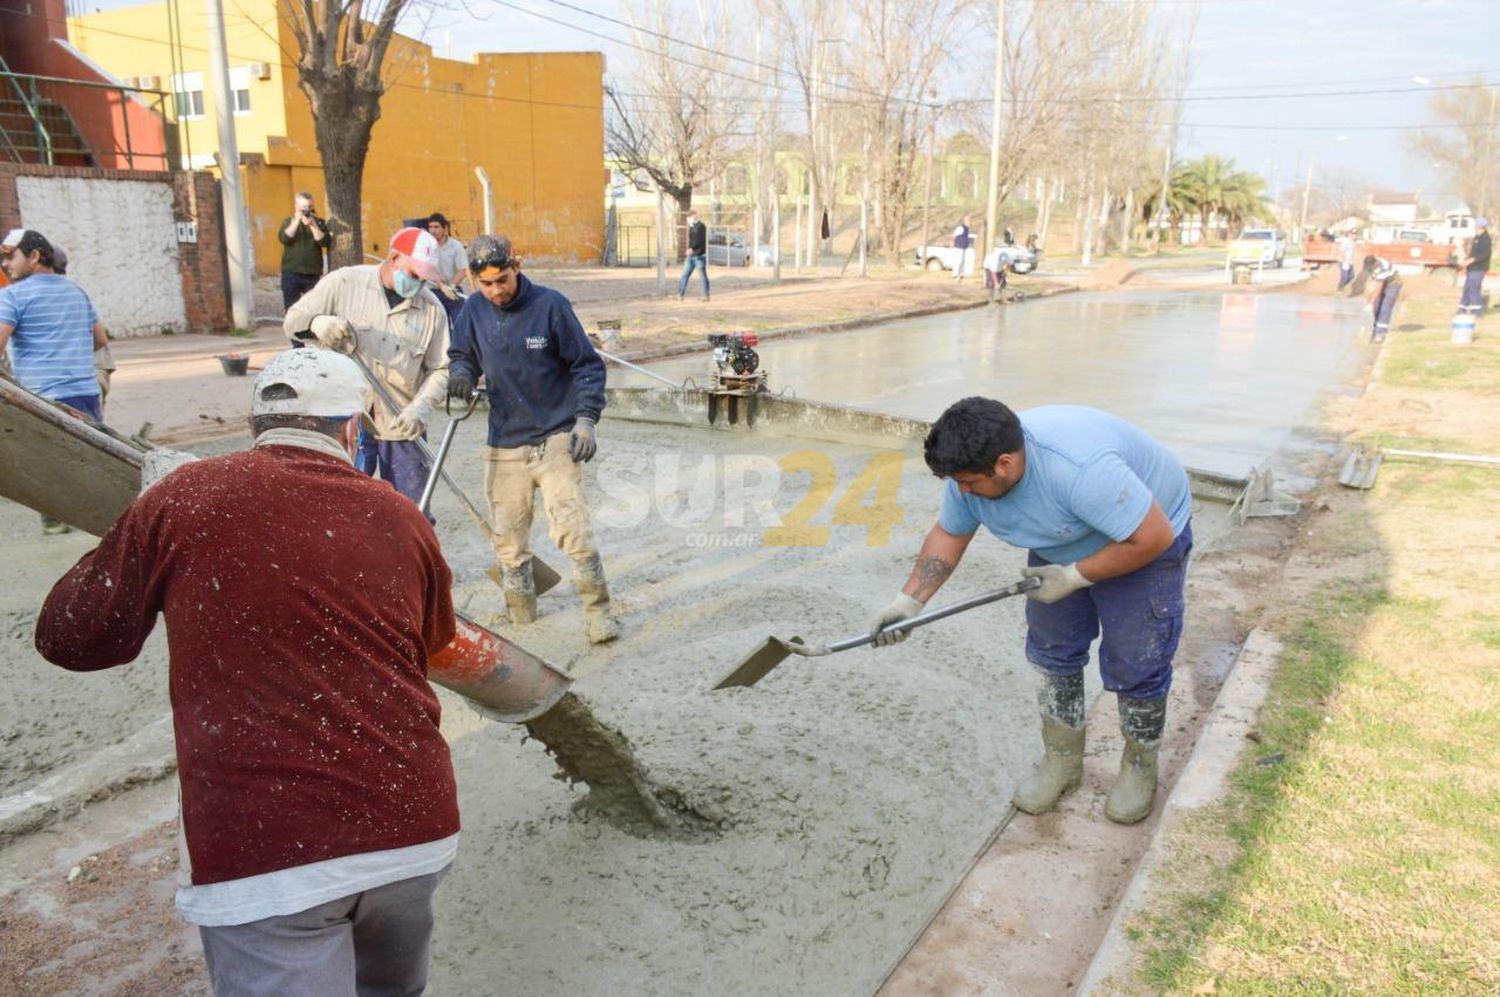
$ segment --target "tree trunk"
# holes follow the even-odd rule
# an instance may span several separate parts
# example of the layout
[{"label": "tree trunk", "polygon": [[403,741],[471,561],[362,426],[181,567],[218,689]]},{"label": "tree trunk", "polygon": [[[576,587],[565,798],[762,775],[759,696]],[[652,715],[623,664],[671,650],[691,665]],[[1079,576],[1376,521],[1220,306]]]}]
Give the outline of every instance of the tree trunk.
[{"label": "tree trunk", "polygon": [[[312,105],[316,141],[324,167],[324,180],[330,232],[333,238],[329,259],[330,268],[357,265],[363,262],[362,201],[362,178],[373,126],[380,116],[379,94],[358,91],[347,78],[341,87],[317,94],[304,87]],[[385,239],[377,237],[372,244],[372,254],[384,257]]]},{"label": "tree trunk", "polygon": [[681,263],[685,261],[688,249],[686,213],[692,207],[693,188],[690,184],[673,191],[673,198],[676,204],[676,215],[672,225],[678,245],[677,262]]},{"label": "tree trunk", "polygon": [[1120,235],[1120,247],[1122,252],[1128,253],[1131,248],[1133,226],[1135,222],[1135,211],[1134,188],[1132,187],[1127,189]]}]

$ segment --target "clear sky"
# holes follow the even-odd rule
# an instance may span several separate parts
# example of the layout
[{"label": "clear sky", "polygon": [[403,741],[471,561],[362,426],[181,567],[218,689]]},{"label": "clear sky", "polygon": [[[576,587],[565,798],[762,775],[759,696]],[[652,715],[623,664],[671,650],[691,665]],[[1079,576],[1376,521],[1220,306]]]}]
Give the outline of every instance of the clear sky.
[{"label": "clear sky", "polygon": [[[1429,163],[1407,151],[1412,129],[1383,127],[1428,124],[1425,87],[1451,85],[1479,77],[1500,87],[1500,0],[1098,0],[1151,5],[1158,18],[1183,22],[1195,10],[1199,16],[1192,51],[1192,72],[1177,152],[1189,158],[1209,151],[1232,157],[1241,167],[1264,174],[1273,193],[1304,182],[1311,161],[1316,185],[1323,170],[1340,169],[1388,190],[1422,190],[1423,200],[1441,211],[1455,200]],[[547,0],[416,0],[401,29],[422,36],[440,53],[463,59],[478,51],[604,51],[611,73],[629,67],[632,53],[622,27]],[[624,0],[568,0],[572,7],[622,19],[627,17]],[[1342,90],[1408,90],[1404,93],[1274,98],[1266,95]],[[74,0],[70,7],[125,7],[134,0]],[[747,3],[730,4],[731,17],[747,14]],[[704,0],[711,10],[722,9],[722,1]],[[987,32],[987,23],[976,22],[974,32]],[[1227,96],[1252,99],[1202,99]]]},{"label": "clear sky", "polygon": [[[1273,192],[1304,182],[1311,161],[1315,185],[1323,169],[1342,169],[1387,190],[1423,190],[1423,200],[1442,210],[1454,199],[1428,162],[1407,152],[1411,129],[1387,129],[1382,126],[1426,124],[1428,94],[1414,76],[1434,87],[1470,81],[1476,74],[1500,86],[1500,0],[1103,0],[1150,3],[1160,17],[1184,21],[1194,9],[1199,16],[1192,52],[1192,73],[1178,153],[1191,157],[1210,151],[1232,157],[1241,167],[1265,174]],[[630,48],[597,35],[625,38],[625,29],[543,0],[473,0],[477,18],[460,10],[437,12],[427,38],[441,51],[448,37],[454,57],[484,50],[603,50],[613,71],[630,64]],[[1342,96],[1268,97],[1267,93],[1295,94],[1335,90],[1407,90],[1411,92]],[[621,0],[574,0],[576,6],[624,19]],[[1224,95],[1254,99],[1210,100]]]}]

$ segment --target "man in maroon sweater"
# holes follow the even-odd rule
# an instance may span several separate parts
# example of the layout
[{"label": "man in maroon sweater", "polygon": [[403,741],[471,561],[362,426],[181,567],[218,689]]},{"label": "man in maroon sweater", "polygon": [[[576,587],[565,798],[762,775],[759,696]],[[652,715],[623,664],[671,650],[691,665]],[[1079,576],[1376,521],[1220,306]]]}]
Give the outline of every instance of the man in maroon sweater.
[{"label": "man in maroon sweater", "polygon": [[452,763],[439,727],[439,702],[425,679],[428,657],[449,644],[455,629],[449,572],[432,529],[410,500],[351,466],[355,415],[363,409],[364,380],[351,360],[331,350],[299,350],[277,355],[253,383],[253,450],[188,463],[149,487],[50,593],[37,623],[36,647],[47,660],[73,671],[93,671],[131,662],[162,613],[167,622],[184,851],[177,904],[185,919],[199,925],[214,989],[219,995],[418,993],[426,985],[434,889],[456,853],[459,823]]}]

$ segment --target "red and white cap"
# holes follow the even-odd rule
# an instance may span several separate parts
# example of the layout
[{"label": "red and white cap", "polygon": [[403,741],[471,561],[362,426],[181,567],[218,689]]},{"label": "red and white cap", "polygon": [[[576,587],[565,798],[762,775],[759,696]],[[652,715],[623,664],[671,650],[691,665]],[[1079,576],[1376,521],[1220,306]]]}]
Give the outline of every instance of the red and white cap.
[{"label": "red and white cap", "polygon": [[413,227],[406,227],[396,232],[391,239],[390,248],[408,257],[412,264],[412,268],[422,279],[436,283],[442,280],[437,264],[439,249],[436,239],[426,230]]}]

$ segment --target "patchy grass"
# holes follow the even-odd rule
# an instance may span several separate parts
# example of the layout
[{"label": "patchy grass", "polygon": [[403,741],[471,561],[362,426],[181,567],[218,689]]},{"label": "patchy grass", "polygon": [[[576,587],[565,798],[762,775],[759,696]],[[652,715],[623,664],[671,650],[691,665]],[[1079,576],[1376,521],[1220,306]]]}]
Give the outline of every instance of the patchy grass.
[{"label": "patchy grass", "polygon": [[1500,394],[1500,317],[1493,314],[1480,320],[1473,343],[1461,346],[1451,343],[1451,322],[1455,301],[1425,296],[1410,303],[1401,319],[1401,326],[1412,323],[1422,326],[1418,330],[1393,332],[1390,342],[1392,347],[1382,374],[1382,383],[1397,387],[1462,390],[1492,397]]},{"label": "patchy grass", "polygon": [[[1259,718],[1258,740],[1247,750],[1223,801],[1194,815],[1170,843],[1174,857],[1164,871],[1149,914],[1132,925],[1138,956],[1129,990],[1156,993],[1496,993],[1500,987],[1500,740],[1500,588],[1494,581],[1500,471],[1392,462],[1369,494],[1329,493],[1326,511],[1312,517],[1299,558],[1319,570],[1287,573],[1294,591],[1261,622],[1281,635],[1286,647]],[[1432,371],[1418,360],[1435,348],[1436,334],[1424,330],[1391,338],[1385,371]],[[1373,438],[1412,445],[1391,430],[1376,388],[1363,415]],[[1466,371],[1433,385],[1433,400],[1451,406],[1474,388]],[[1483,449],[1474,438],[1449,438],[1444,449]]]}]

